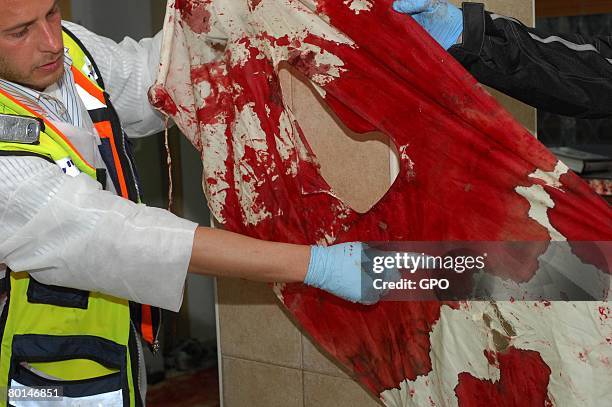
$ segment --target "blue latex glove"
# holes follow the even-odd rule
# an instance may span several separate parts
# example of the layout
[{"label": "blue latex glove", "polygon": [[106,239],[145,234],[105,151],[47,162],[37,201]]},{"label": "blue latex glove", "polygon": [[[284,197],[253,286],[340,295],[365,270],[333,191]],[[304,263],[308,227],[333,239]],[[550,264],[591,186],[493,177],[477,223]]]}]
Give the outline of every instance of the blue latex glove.
[{"label": "blue latex glove", "polygon": [[359,242],[334,245],[329,247],[317,246],[311,246],[311,257],[306,277],[304,283],[311,286],[322,289],[351,302],[358,302],[364,304],[375,304],[386,292],[374,288],[373,283],[374,279],[382,279],[386,281],[398,281],[401,277],[397,270],[389,270],[382,274],[372,274],[364,272],[361,266],[363,245]]},{"label": "blue latex glove", "polygon": [[393,5],[394,10],[402,13],[411,15],[446,51],[456,43],[463,31],[463,15],[460,9],[444,0],[396,0]]}]

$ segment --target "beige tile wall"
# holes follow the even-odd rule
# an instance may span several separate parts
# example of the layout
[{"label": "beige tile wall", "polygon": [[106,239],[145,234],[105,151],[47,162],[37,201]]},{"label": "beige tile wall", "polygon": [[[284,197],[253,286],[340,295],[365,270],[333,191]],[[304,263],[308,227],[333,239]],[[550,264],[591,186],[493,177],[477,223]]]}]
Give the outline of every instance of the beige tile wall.
[{"label": "beige tile wall", "polygon": [[319,351],[307,337],[301,334],[278,304],[277,300],[267,284],[252,283],[240,280],[218,279],[218,302],[219,308],[223,395],[224,407],[372,407],[381,405],[356,383],[340,368]]},{"label": "beige tile wall", "polygon": [[[219,279],[217,288],[224,407],[374,407],[380,404],[357,384],[340,368],[319,351],[313,343],[298,330],[278,304],[277,300],[268,285],[235,280]],[[338,194],[356,210],[367,211],[386,191],[389,185],[389,154],[388,139],[382,134],[357,135],[351,132],[335,119],[319,102],[316,95],[298,78],[294,78],[285,70],[282,74],[283,90],[321,164],[323,174]],[[490,10],[517,17],[526,23],[532,23],[532,0],[495,0],[486,3]],[[502,103],[522,122],[530,129],[535,129],[535,110],[503,96]]]}]

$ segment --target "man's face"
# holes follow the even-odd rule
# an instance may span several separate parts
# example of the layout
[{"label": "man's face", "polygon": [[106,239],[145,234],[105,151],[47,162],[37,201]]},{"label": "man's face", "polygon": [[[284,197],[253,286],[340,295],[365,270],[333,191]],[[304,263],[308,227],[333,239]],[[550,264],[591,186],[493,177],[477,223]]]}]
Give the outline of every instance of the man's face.
[{"label": "man's face", "polygon": [[43,90],[60,79],[64,72],[64,55],[61,22],[61,14],[57,0],[0,0],[0,78],[24,85],[37,90]]}]

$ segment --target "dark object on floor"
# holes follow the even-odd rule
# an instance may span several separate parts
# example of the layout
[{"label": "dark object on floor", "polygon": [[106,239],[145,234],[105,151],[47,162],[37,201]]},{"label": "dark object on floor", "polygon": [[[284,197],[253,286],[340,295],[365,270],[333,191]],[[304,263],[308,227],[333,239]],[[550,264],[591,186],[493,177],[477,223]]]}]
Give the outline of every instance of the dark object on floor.
[{"label": "dark object on floor", "polygon": [[183,341],[174,349],[170,353],[165,359],[165,369],[174,369],[180,371],[184,371],[202,368],[207,368],[215,365],[217,361],[216,342],[212,341],[205,344],[194,338],[190,338]]},{"label": "dark object on floor", "polygon": [[220,407],[219,394],[218,371],[216,366],[214,367],[195,371],[188,373],[184,373],[171,377],[172,373],[167,374],[168,378],[164,381],[158,384],[149,387],[147,395],[147,401],[146,403],[148,407]]}]

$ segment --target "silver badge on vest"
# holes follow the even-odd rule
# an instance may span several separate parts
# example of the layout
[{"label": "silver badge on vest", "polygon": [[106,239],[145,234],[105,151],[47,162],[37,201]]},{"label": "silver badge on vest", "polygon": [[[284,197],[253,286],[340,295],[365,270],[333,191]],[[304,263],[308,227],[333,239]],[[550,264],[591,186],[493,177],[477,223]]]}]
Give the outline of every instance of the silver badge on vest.
[{"label": "silver badge on vest", "polygon": [[5,142],[29,144],[38,144],[40,139],[40,132],[44,130],[44,124],[39,118],[34,117],[0,114],[0,141]]}]

